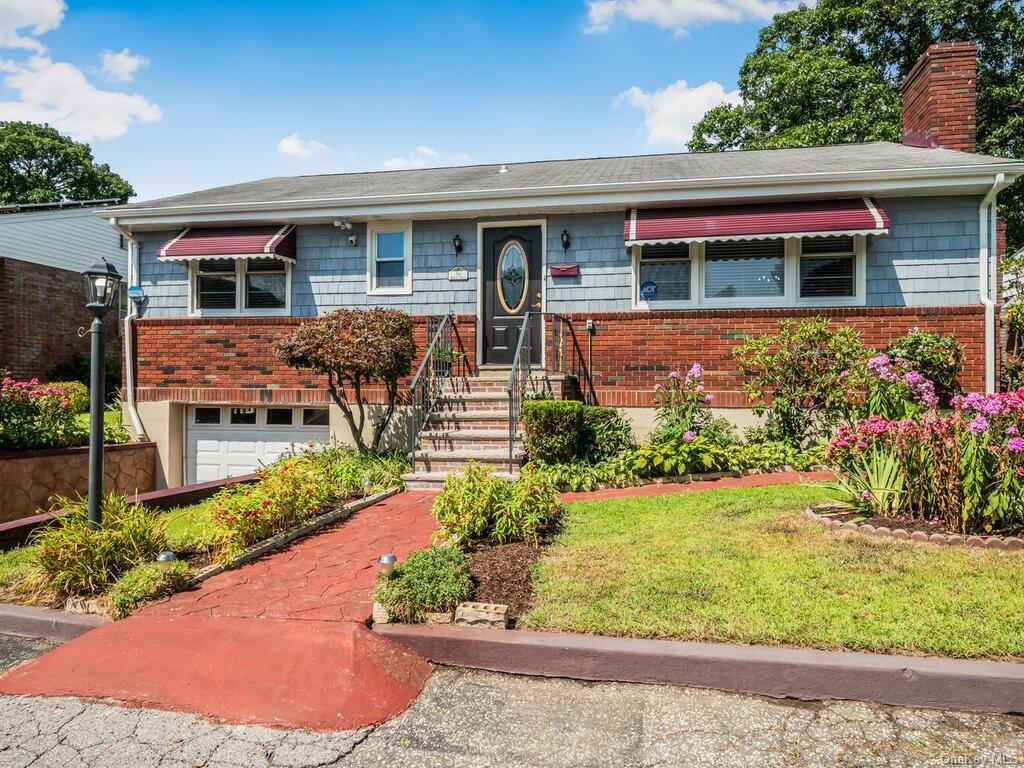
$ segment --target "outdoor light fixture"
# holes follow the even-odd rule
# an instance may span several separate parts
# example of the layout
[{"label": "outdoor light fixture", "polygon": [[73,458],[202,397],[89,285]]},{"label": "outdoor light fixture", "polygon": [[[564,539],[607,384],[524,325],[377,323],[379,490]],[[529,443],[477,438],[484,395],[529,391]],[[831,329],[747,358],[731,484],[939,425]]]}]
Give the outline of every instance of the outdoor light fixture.
[{"label": "outdoor light fixture", "polygon": [[160,552],[157,556],[156,561],[159,567],[163,571],[167,571],[176,560],[176,556],[174,552],[165,550]]},{"label": "outdoor light fixture", "polygon": [[364,496],[368,496],[373,487],[373,481],[368,477],[364,477],[362,484]]},{"label": "outdoor light fixture", "polygon": [[463,241],[460,235],[456,234],[452,241],[457,256],[462,253],[463,247]]},{"label": "outdoor light fixture", "polygon": [[94,316],[88,332],[91,336],[90,408],[88,494],[88,526],[95,531],[101,524],[101,505],[103,475],[104,392],[105,386],[105,327],[103,316],[112,306],[119,293],[119,288],[122,278],[113,265],[102,258],[83,272],[86,291],[86,307]]},{"label": "outdoor light fixture", "polygon": [[567,230],[563,230],[561,234],[561,243],[564,251],[566,251],[570,248],[571,244],[571,237]]},{"label": "outdoor light fixture", "polygon": [[394,572],[397,559],[393,553],[387,553],[380,555],[378,561],[380,574],[387,578],[391,578]]}]

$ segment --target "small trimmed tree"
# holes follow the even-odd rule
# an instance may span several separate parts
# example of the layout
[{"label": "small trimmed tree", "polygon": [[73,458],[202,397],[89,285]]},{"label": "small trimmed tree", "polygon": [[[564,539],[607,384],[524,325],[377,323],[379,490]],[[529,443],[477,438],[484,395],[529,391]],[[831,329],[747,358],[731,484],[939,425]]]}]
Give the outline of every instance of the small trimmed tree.
[{"label": "small trimmed tree", "polygon": [[[274,348],[278,358],[291,367],[310,370],[326,376],[330,394],[341,410],[351,430],[358,450],[363,453],[378,449],[396,408],[399,380],[410,373],[415,353],[412,320],[408,314],[396,309],[374,308],[367,310],[339,310],[305,321],[292,332],[277,341]],[[367,446],[362,433],[367,419],[363,390],[373,382],[381,382],[386,390],[387,402],[381,417],[374,420],[371,444]]]}]

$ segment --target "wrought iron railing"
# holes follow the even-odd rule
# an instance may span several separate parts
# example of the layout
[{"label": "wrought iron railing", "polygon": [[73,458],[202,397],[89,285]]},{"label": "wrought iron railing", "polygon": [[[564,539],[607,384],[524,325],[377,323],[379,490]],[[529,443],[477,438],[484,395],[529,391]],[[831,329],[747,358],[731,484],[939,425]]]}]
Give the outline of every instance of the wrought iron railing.
[{"label": "wrought iron railing", "polygon": [[531,385],[532,345],[531,318],[536,314],[528,311],[523,317],[509,377],[507,390],[509,404],[508,431],[508,473],[514,472],[514,461],[515,445],[521,413],[522,400],[527,387]]},{"label": "wrought iron railing", "polygon": [[409,386],[411,411],[409,453],[412,466],[415,471],[416,454],[420,432],[424,429],[443,390],[445,383],[451,380],[458,355],[455,349],[454,321],[452,314],[448,313],[441,318],[433,317],[427,319],[426,336],[430,341],[423,358],[412,381]]}]

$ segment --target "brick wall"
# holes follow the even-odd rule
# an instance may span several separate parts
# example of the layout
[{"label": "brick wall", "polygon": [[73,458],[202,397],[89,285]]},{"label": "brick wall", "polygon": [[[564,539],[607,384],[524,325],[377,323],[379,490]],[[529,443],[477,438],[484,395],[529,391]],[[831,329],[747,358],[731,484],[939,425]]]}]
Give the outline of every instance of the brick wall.
[{"label": "brick wall", "polygon": [[[76,352],[88,356],[90,349],[89,336],[78,338],[78,328],[90,326],[92,318],[85,308],[84,284],[81,275],[71,271],[8,258],[0,258],[0,347],[0,370],[7,369],[14,378],[25,379],[34,377],[43,378],[57,364],[69,360]],[[107,322],[107,355],[120,355],[120,344],[115,314],[110,312]]]},{"label": "brick wall", "polygon": [[976,147],[976,45],[970,42],[934,43],[921,56],[902,81],[901,88],[903,99],[903,127],[904,143],[920,146],[939,146],[950,149],[974,152]]},{"label": "brick wall", "polygon": [[[248,318],[164,318],[138,320],[135,326],[137,349],[136,363],[138,399],[151,401],[204,402],[325,403],[329,401],[325,378],[291,368],[280,362],[273,353],[273,342],[303,322],[302,318]],[[456,318],[457,350],[465,353],[467,370],[475,371],[475,316],[469,315]],[[425,317],[416,317],[414,332],[419,355],[427,346]],[[369,402],[380,402],[383,394],[379,389],[367,393]]]},{"label": "brick wall", "polygon": [[746,336],[773,332],[780,319],[826,316],[836,325],[848,325],[859,331],[866,346],[883,350],[890,340],[914,328],[954,334],[965,347],[965,367],[961,383],[968,390],[982,390],[984,382],[984,316],[981,306],[922,308],[847,308],[792,310],[705,310],[650,313],[625,312],[570,315],[585,356],[587,352],[586,319],[593,318],[597,324],[593,340],[593,382],[600,404],[639,407],[652,405],[652,387],[674,369],[684,370],[697,361],[705,365],[708,390],[714,394],[716,407],[743,407],[747,403],[741,391],[744,377],[732,356],[732,350]]}]

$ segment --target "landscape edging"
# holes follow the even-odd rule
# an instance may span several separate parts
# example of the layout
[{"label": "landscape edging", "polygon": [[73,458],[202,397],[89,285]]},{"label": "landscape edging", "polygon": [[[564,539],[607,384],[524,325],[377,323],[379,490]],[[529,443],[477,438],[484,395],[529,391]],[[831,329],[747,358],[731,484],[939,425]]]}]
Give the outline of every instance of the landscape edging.
[{"label": "landscape edging", "polygon": [[1024,551],[1024,539],[1013,537],[985,536],[935,533],[931,534],[921,531],[908,531],[902,528],[891,529],[885,526],[874,526],[866,523],[844,522],[819,513],[823,509],[835,509],[834,505],[811,507],[804,511],[805,518],[833,530],[844,531],[900,540],[934,544],[942,546],[962,546],[994,549],[1006,551]]},{"label": "landscape edging", "polygon": [[703,643],[435,625],[375,624],[373,631],[406,646],[436,664],[483,669],[503,673],[588,680],[680,685],[803,700],[839,699],[876,702],[889,705],[1010,714],[1024,712],[1024,664],[713,643]]},{"label": "landscape edging", "polygon": [[107,618],[98,614],[78,613],[49,608],[5,603],[0,603],[0,634],[6,634],[65,642],[109,622]]}]

